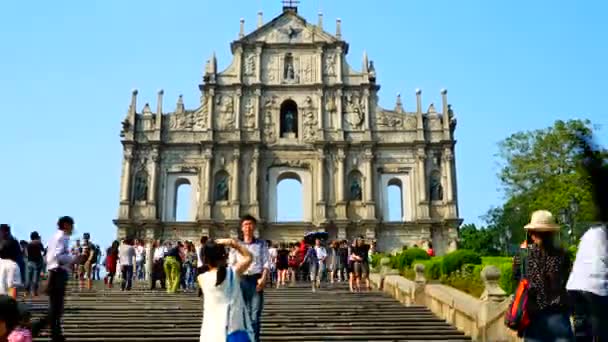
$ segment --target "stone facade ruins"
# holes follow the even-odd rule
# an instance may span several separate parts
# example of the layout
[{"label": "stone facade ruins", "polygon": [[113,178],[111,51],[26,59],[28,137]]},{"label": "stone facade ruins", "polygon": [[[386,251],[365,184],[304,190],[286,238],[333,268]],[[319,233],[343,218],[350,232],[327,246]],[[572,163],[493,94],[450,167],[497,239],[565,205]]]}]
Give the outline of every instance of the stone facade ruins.
[{"label": "stone facade ruins", "polygon": [[[360,70],[356,70],[345,61],[350,45],[341,38],[341,22],[337,20],[335,35],[323,31],[322,14],[315,26],[297,14],[297,8],[286,7],[279,16],[264,25],[260,12],[257,30],[245,35],[243,21],[238,39],[231,43],[233,62],[223,71],[218,70],[215,54],[207,62],[200,90],[200,106],[187,110],[180,95],[174,112],[163,112],[163,91],[159,91],[155,111],[148,103],[137,109],[137,91],[133,91],[131,103],[121,131],[123,158],[119,213],[115,222],[119,236],[131,235],[149,239],[188,239],[196,241],[203,235],[214,237],[238,236],[239,216],[249,213],[259,218],[258,235],[266,239],[289,242],[301,239],[306,232],[324,230],[333,238],[348,239],[361,235],[377,240],[379,250],[396,250],[403,246],[431,242],[439,254],[455,248],[459,224],[454,154],[456,120],[443,89],[441,105],[430,104],[423,110],[421,91],[416,91],[416,107],[407,112],[398,96],[394,110],[379,107],[378,89],[374,63],[364,53]],[[277,222],[277,184],[285,179],[294,179],[301,183],[303,196],[303,222]],[[176,222],[177,188],[184,184],[191,185],[191,212],[188,220]],[[401,192],[401,221],[388,221],[388,189],[389,185],[397,185]]]}]

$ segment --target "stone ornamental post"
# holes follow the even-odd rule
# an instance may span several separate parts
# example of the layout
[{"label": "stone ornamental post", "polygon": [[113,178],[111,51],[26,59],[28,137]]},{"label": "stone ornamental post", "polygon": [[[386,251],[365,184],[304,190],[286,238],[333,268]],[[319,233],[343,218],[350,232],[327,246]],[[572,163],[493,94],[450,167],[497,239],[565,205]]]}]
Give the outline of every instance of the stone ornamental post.
[{"label": "stone ornamental post", "polygon": [[417,182],[419,186],[420,202],[427,202],[427,196],[426,175],[425,168],[426,154],[423,148],[419,148],[417,152],[417,169],[418,177]]},{"label": "stone ornamental post", "polygon": [[214,125],[213,119],[214,113],[215,93],[215,89],[210,87],[209,91],[208,102],[207,101],[208,111],[207,119],[208,121],[207,126],[208,130],[213,131],[213,123]]}]

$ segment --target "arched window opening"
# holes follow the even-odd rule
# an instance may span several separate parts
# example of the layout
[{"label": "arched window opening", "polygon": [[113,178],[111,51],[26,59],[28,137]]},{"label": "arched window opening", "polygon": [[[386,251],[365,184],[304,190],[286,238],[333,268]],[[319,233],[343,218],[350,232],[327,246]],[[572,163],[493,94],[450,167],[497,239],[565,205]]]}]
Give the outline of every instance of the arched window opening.
[{"label": "arched window opening", "polygon": [[348,199],[351,201],[362,201],[362,176],[360,172],[354,169],[349,175],[348,180]]},{"label": "arched window opening", "polygon": [[282,175],[278,180],[277,187],[277,222],[300,222],[304,221],[304,217],[303,188],[301,179],[296,173],[287,173]]},{"label": "arched window opening", "polygon": [[214,195],[214,201],[229,201],[229,174],[225,171],[222,170],[216,174],[215,178]]},{"label": "arched window opening", "polygon": [[190,183],[187,179],[179,179],[176,184],[175,209],[175,222],[184,222],[193,221],[194,219],[191,200],[192,200],[192,187]]},{"label": "arched window opening", "polygon": [[387,187],[388,201],[388,222],[399,222],[403,221],[404,216],[403,209],[403,195],[402,182],[398,179],[391,179],[388,183]]},{"label": "arched window opening", "polygon": [[280,115],[280,136],[284,138],[297,138],[298,126],[298,108],[296,103],[292,100],[286,100],[281,104]]}]

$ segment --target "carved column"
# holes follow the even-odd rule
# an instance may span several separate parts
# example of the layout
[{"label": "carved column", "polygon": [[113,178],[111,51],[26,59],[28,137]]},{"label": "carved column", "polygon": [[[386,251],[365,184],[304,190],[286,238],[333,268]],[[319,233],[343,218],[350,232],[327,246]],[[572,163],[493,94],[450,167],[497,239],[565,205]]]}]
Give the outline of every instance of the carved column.
[{"label": "carved column", "polygon": [[319,89],[318,91],[317,89],[317,99],[318,97],[317,106],[318,126],[318,127],[321,131],[323,128],[323,90]]},{"label": "carved column", "polygon": [[242,76],[243,72],[242,63],[243,49],[241,46],[237,47],[234,55],[236,60],[237,73],[237,77],[238,83],[242,83]]},{"label": "carved column", "polygon": [[445,148],[443,155],[443,162],[444,168],[446,175],[446,197],[447,203],[453,203],[454,199],[453,186],[453,179],[452,165],[453,157],[452,152],[450,148]]},{"label": "carved column", "polygon": [[212,166],[211,162],[212,152],[210,148],[206,148],[202,155],[203,159],[203,164],[200,170],[199,179],[200,194],[199,195],[199,203],[202,203],[199,207],[198,220],[211,219],[211,208],[213,189],[213,181]]},{"label": "carved column", "polygon": [[429,203],[427,197],[427,177],[425,165],[426,165],[426,154],[424,148],[419,148],[417,152],[417,176],[416,180],[419,186],[418,191],[420,195],[419,199],[418,212],[418,218],[423,219],[429,219]]},{"label": "carved column", "polygon": [[125,146],[124,153],[123,167],[122,171],[121,188],[121,197],[120,195],[121,202],[129,203],[129,192],[131,176],[131,165],[133,158],[133,150],[131,146]]},{"label": "carved column", "polygon": [[207,102],[208,110],[208,119],[207,117],[208,122],[207,125],[208,129],[212,131],[214,127],[213,126],[214,124],[213,119],[214,115],[215,95],[215,89],[210,87],[209,91],[208,104]]},{"label": "carved column", "polygon": [[369,96],[370,94],[368,89],[364,89],[363,97],[364,113],[364,130],[369,130],[370,128],[370,110],[369,105],[370,101],[369,100]]},{"label": "carved column", "polygon": [[240,174],[239,170],[239,166],[240,150],[236,147],[233,152],[233,163],[232,178],[231,191],[232,189],[231,199],[233,214],[233,218],[239,218],[239,174]]},{"label": "carved column", "polygon": [[261,119],[260,121],[260,116],[261,96],[262,92],[261,89],[255,89],[254,93],[255,95],[255,101],[254,99],[255,105],[255,118],[254,129],[258,129],[264,126],[262,125],[264,124],[260,125]]},{"label": "carved column", "polygon": [[240,129],[241,113],[241,103],[242,93],[243,93],[241,88],[236,89],[236,97],[234,103],[233,109],[234,111],[235,125],[235,129],[238,130]]},{"label": "carved column", "polygon": [[148,193],[148,202],[154,204],[156,201],[156,193],[158,181],[157,179],[158,169],[158,165],[160,158],[158,147],[154,147],[150,154],[151,158],[150,173],[150,190]]},{"label": "carved column", "polygon": [[367,148],[363,156],[363,162],[365,175],[366,179],[365,182],[364,201],[366,206],[367,214],[367,219],[375,219],[375,211],[373,193],[373,180],[374,182],[373,173],[373,155],[371,149]]},{"label": "carved column", "polygon": [[342,74],[342,68],[343,62],[342,64],[343,54],[343,50],[341,46],[336,47],[336,64],[335,68],[336,72],[336,79],[337,77],[336,83],[341,84],[343,83]]},{"label": "carved column", "polygon": [[261,83],[261,75],[262,55],[262,46],[260,45],[256,45],[256,59],[255,78],[255,83]]},{"label": "carved column", "polygon": [[324,189],[325,191],[324,182],[324,162],[325,158],[324,151],[321,147],[316,151],[318,152],[317,173],[317,200],[318,198],[317,207],[317,214],[318,222],[325,222],[326,218],[325,212],[325,208]]},{"label": "carved column", "polygon": [[341,89],[337,89],[335,93],[336,107],[336,111],[337,119],[336,117],[337,123],[336,121],[337,126],[336,127],[339,132],[343,129],[342,116],[343,111],[342,106],[342,99],[343,93]]},{"label": "carved column", "polygon": [[346,203],[344,193],[344,168],[345,154],[343,149],[339,148],[336,156],[335,157],[337,161],[336,180],[336,214],[338,217],[338,219],[346,219]]},{"label": "carved column", "polygon": [[318,45],[317,50],[317,70],[316,83],[323,83],[323,58],[324,56],[323,51],[323,47]]},{"label": "carved column", "polygon": [[249,193],[250,203],[250,214],[254,215],[255,217],[259,217],[259,205],[257,195],[258,173],[259,151],[258,147],[255,147],[253,152],[250,166],[251,168],[249,183],[249,189],[250,195]]}]

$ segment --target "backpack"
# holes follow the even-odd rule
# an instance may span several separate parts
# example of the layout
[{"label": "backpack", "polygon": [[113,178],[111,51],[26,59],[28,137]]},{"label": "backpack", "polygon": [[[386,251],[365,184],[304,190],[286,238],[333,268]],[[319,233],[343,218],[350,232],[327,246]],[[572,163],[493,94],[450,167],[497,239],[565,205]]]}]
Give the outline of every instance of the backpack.
[{"label": "backpack", "polygon": [[505,325],[510,329],[518,332],[520,337],[530,324],[530,320],[527,308],[529,297],[529,282],[526,276],[526,267],[528,252],[527,248],[521,252],[521,259],[520,266],[521,278],[517,287],[513,300],[508,309],[505,315]]}]

